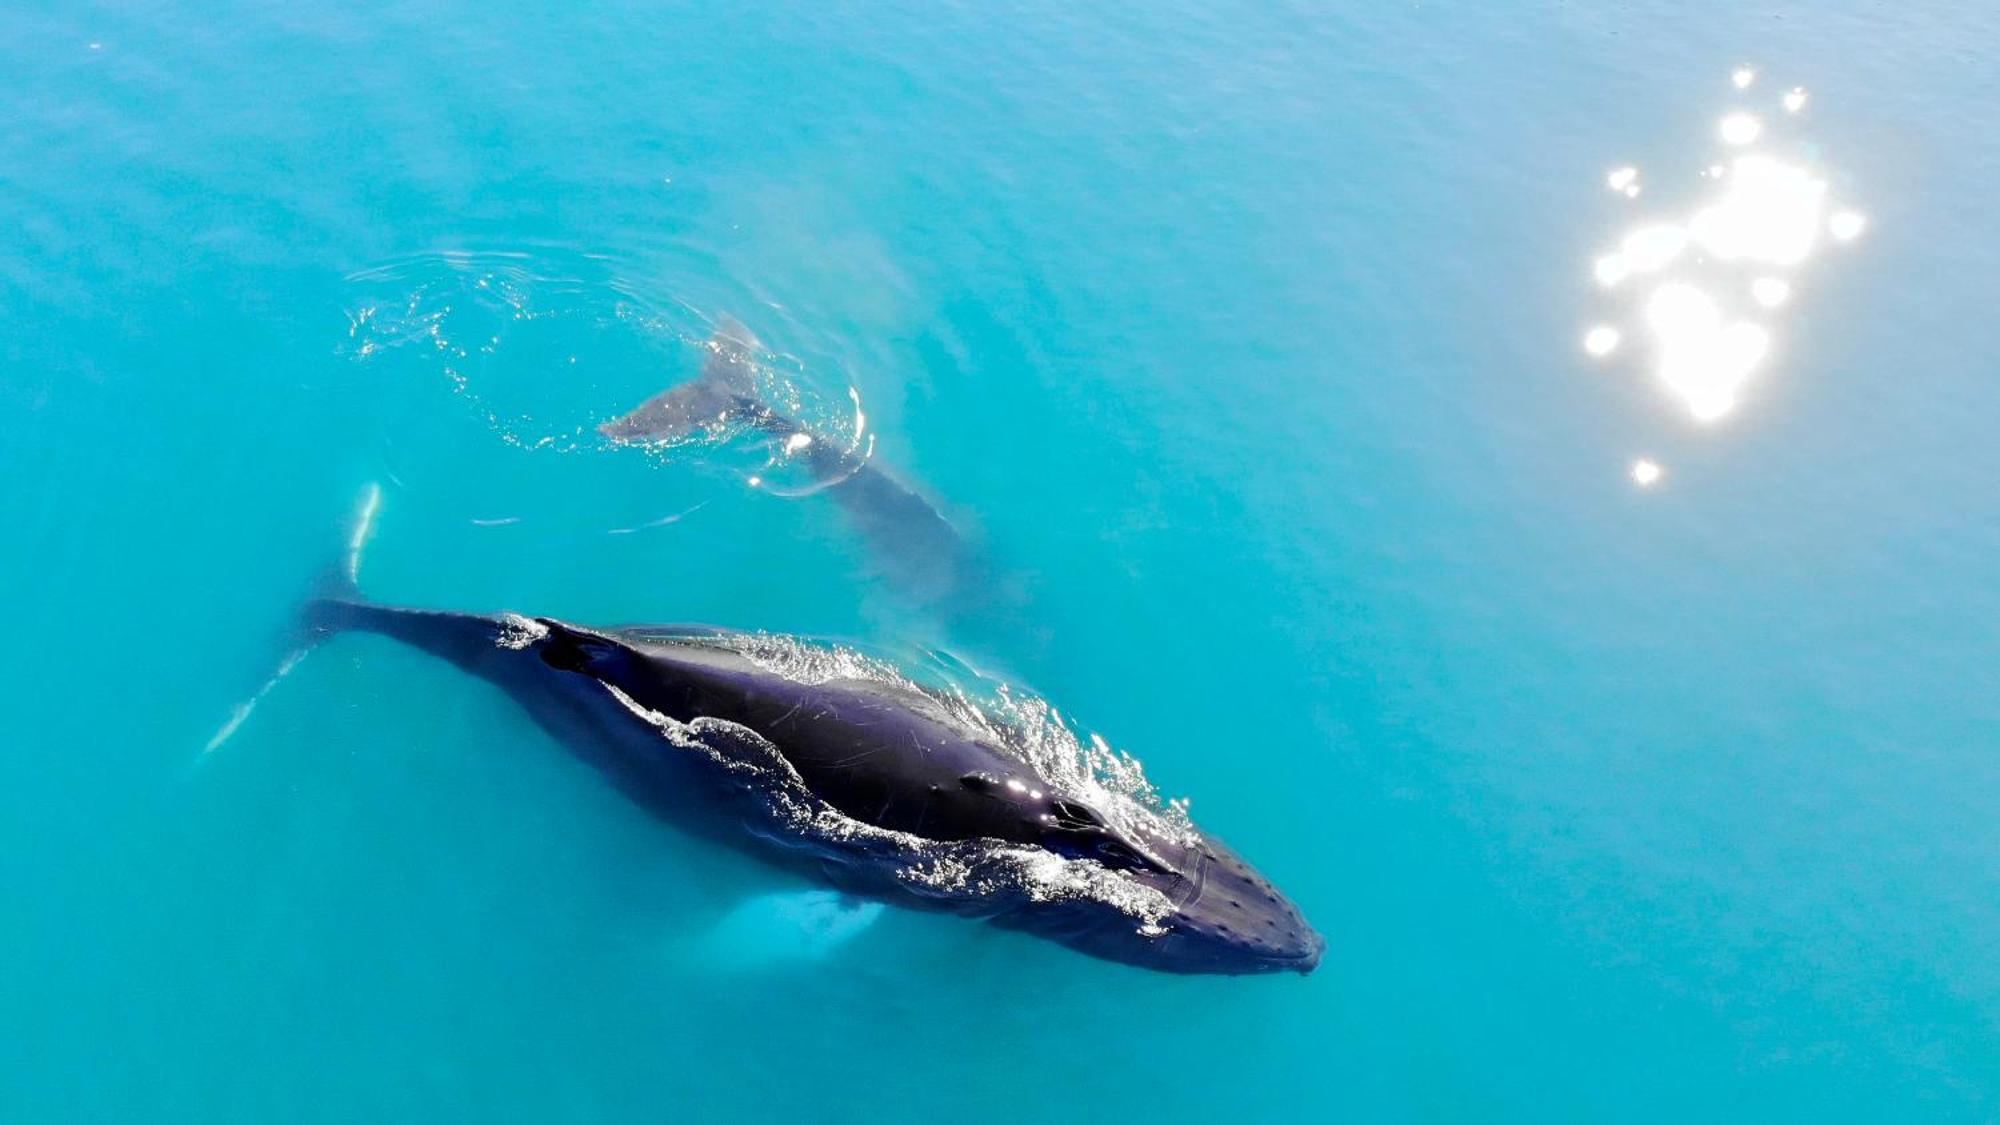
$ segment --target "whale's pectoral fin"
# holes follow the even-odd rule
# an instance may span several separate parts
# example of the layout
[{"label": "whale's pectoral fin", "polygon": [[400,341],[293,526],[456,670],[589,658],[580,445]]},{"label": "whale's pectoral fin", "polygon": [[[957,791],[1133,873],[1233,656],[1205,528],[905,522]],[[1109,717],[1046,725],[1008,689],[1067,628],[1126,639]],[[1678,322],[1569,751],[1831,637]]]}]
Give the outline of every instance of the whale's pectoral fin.
[{"label": "whale's pectoral fin", "polygon": [[699,377],[655,395],[630,412],[598,427],[604,436],[623,442],[675,442],[700,431],[719,429],[738,422],[751,421],[770,413],[758,396],[753,356],[760,343],[750,331],[732,318],[724,317],[704,346],[707,351]]},{"label": "whale's pectoral fin", "polygon": [[779,961],[820,960],[870,927],[882,915],[885,905],[830,890],[816,889],[758,896],[739,905],[719,922],[708,938],[713,960],[726,965],[748,966]]}]

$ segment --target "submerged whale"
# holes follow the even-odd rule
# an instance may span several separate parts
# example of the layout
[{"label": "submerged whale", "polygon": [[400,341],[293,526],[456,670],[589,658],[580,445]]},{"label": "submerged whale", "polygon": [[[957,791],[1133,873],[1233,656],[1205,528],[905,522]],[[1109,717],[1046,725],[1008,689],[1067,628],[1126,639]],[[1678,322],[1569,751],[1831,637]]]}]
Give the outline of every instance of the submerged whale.
[{"label": "submerged whale", "polygon": [[1291,902],[1235,853],[1184,819],[1094,784],[1087,772],[1023,752],[1018,726],[962,693],[921,686],[885,665],[843,650],[759,634],[676,627],[589,628],[551,618],[397,608],[369,602],[343,582],[305,605],[302,618],[310,645],[350,630],[383,634],[435,655],[505,690],[541,726],[647,810],[686,831],[746,850],[861,899],[964,915],[1040,935],[1097,957],[1177,973],[1311,972],[1324,943]]},{"label": "submerged whale", "polygon": [[871,555],[904,592],[926,603],[963,595],[978,586],[977,563],[965,539],[936,505],[877,463],[867,452],[829,440],[770,403],[759,390],[755,356],[762,345],[746,326],[725,315],[706,344],[702,367],[697,377],[656,394],[632,410],[598,426],[600,434],[618,443],[641,445],[674,445],[703,435],[716,436],[746,427],[777,441],[785,459],[801,465],[819,490],[827,492],[872,548]]}]

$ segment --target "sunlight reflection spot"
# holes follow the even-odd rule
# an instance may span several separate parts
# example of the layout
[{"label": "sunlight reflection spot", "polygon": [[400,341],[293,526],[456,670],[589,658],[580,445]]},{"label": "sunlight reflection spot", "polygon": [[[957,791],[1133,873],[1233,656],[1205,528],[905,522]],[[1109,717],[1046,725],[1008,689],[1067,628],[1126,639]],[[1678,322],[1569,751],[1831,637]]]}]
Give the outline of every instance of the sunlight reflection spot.
[{"label": "sunlight reflection spot", "polygon": [[1752,282],[1751,293],[1754,300],[1764,308],[1775,308],[1783,304],[1790,298],[1791,285],[1782,279],[1770,277],[1759,277]]},{"label": "sunlight reflection spot", "polygon": [[1752,143],[1762,134],[1763,128],[1762,123],[1752,114],[1738,112],[1730,114],[1721,119],[1718,128],[1719,135],[1726,144],[1741,146]]},{"label": "sunlight reflection spot", "polygon": [[[1798,85],[1773,98],[1785,113],[1768,121],[1741,109],[1725,109],[1715,129],[1725,155],[1692,162],[1699,173],[1693,198],[1670,201],[1672,209],[1629,227],[1591,260],[1591,274],[1613,306],[1603,320],[1589,324],[1580,342],[1592,360],[1632,354],[1685,414],[1699,423],[1716,422],[1739,408],[1749,385],[1775,351],[1774,319],[1793,304],[1800,272],[1822,245],[1856,240],[1869,225],[1865,214],[1848,206],[1834,207],[1826,174],[1808,154],[1813,150],[1789,134],[1809,95]],[[1640,185],[1638,167],[1620,164],[1606,173],[1605,184],[1614,192],[1636,193]],[[1663,470],[1644,459],[1633,464],[1632,479],[1643,486],[1659,480]],[[1759,76],[1747,65],[1731,75],[1736,89],[1748,89]],[[1660,194],[1658,184],[1648,184],[1648,197]]]}]

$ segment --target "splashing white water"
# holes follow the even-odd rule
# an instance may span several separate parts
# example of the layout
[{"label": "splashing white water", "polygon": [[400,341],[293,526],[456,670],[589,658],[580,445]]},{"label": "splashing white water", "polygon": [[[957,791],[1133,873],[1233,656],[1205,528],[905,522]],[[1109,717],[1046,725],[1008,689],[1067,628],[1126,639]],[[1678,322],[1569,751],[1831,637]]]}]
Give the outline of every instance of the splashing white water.
[{"label": "splashing white water", "polygon": [[659,731],[668,744],[706,757],[722,770],[757,777],[754,815],[767,817],[782,827],[783,835],[807,841],[834,858],[849,853],[893,860],[898,881],[918,894],[1043,902],[1084,899],[1106,903],[1132,919],[1136,933],[1158,935],[1175,908],[1163,893],[1089,859],[1071,859],[1037,848],[995,844],[988,840],[938,841],[858,821],[817,797],[775,745],[739,724],[704,717],[685,724],[645,707],[612,684],[605,689],[628,712]]},{"label": "splashing white water", "polygon": [[938,686],[923,686],[910,679],[896,665],[844,645],[826,645],[775,634],[721,634],[707,640],[735,652],[766,669],[803,684],[821,684],[842,679],[872,682],[926,696],[1019,757],[1032,773],[1098,809],[1116,826],[1189,843],[1195,834],[1184,800],[1164,800],[1148,779],[1140,762],[1094,733],[1085,738],[1047,700],[984,677],[961,665]]}]

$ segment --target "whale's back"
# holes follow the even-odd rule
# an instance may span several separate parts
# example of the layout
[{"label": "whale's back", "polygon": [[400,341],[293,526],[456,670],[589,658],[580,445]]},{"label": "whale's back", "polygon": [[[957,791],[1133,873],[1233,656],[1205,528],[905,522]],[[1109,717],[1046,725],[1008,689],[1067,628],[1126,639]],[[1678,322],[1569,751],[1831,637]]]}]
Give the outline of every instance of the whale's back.
[{"label": "whale's back", "polygon": [[1062,798],[1017,753],[986,731],[960,717],[935,696],[906,682],[840,675],[809,683],[750,659],[709,634],[624,629],[620,635],[640,661],[616,675],[622,691],[682,722],[704,717],[737,723],[770,742],[798,773],[808,789],[846,815],[877,827],[942,840],[989,838],[1036,844],[1046,836]]}]

